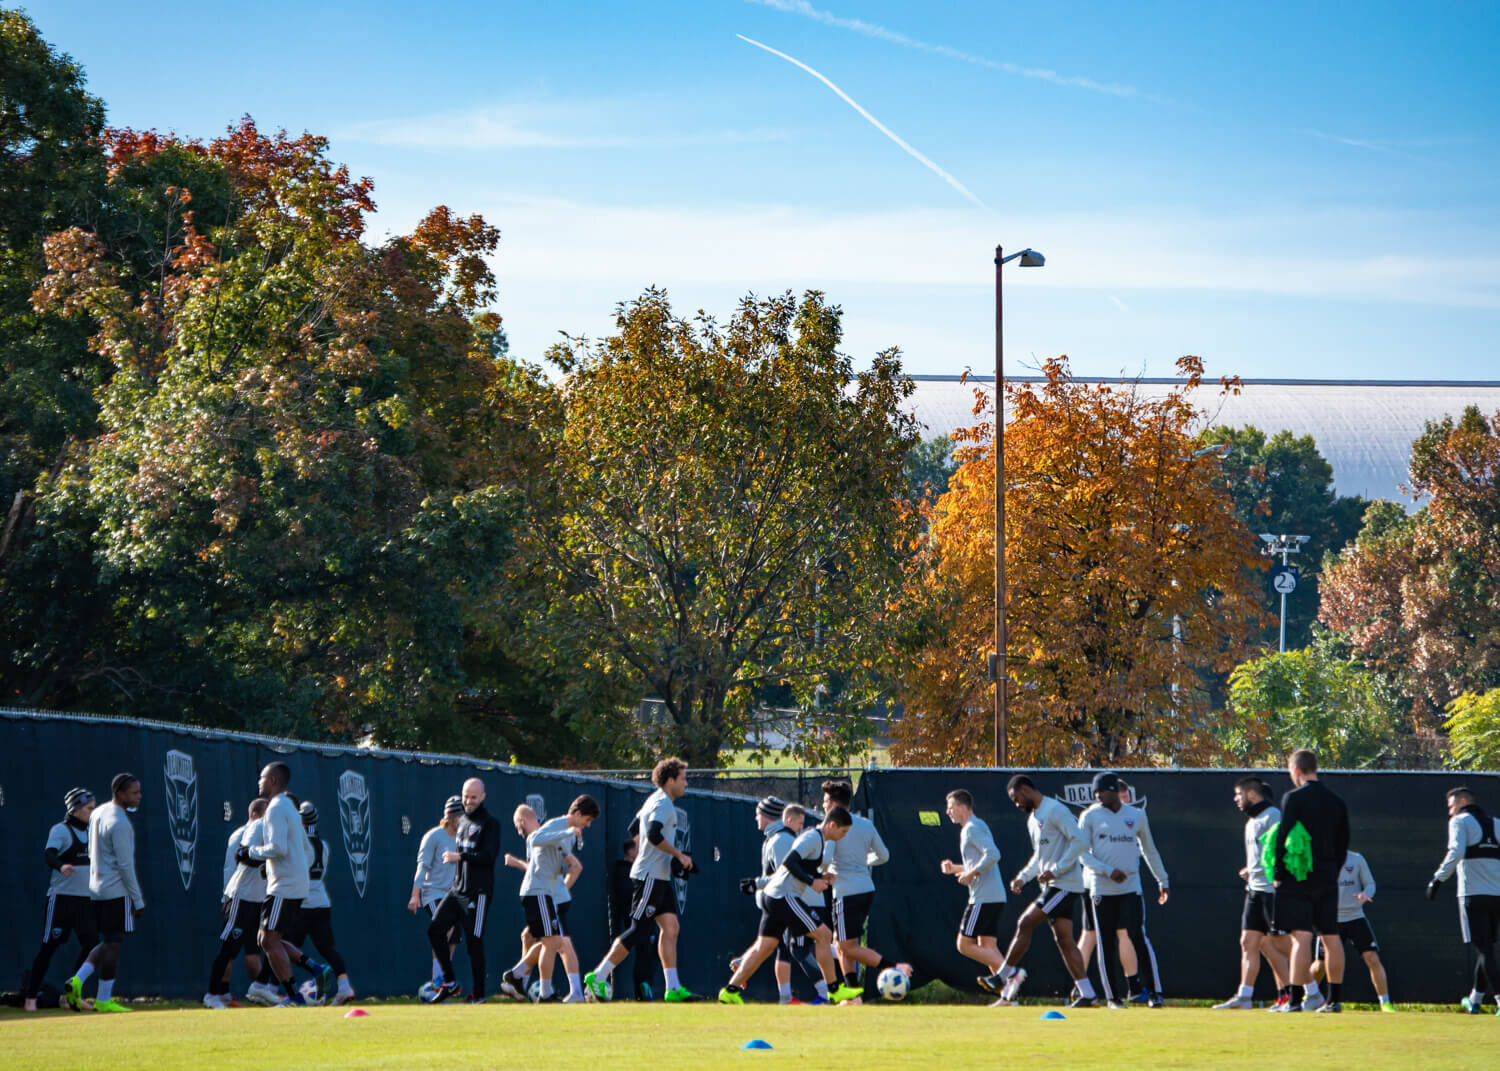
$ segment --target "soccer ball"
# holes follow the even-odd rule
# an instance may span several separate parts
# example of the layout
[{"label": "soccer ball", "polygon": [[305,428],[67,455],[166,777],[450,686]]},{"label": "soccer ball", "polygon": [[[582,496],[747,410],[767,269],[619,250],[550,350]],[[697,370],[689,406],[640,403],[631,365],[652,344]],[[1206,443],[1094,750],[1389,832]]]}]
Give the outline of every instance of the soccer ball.
[{"label": "soccer ball", "polygon": [[417,994],[418,998],[425,1002],[430,1002],[435,989],[433,982],[429,980],[423,983],[418,987]]},{"label": "soccer ball", "polygon": [[305,981],[299,986],[299,990],[305,1001],[309,1004],[320,1004],[321,1002],[319,998],[317,984],[315,980],[310,979]]},{"label": "soccer ball", "polygon": [[904,998],[910,990],[910,979],[906,973],[896,968],[892,967],[882,971],[877,980],[876,987],[881,997],[887,1000],[898,1001]]},{"label": "soccer ball", "polygon": [[540,977],[532,980],[527,989],[527,992],[530,1002],[537,1003],[541,1001],[541,984]]}]

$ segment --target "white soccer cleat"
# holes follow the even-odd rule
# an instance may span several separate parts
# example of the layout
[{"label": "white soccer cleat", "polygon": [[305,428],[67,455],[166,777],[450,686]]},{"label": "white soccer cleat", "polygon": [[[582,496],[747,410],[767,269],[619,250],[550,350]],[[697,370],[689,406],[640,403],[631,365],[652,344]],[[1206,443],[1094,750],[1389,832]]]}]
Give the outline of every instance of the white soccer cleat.
[{"label": "white soccer cleat", "polygon": [[336,1006],[345,1004],[353,1000],[355,995],[351,985],[345,980],[340,982],[336,992],[333,996],[331,1003]]},{"label": "white soccer cleat", "polygon": [[246,1002],[268,1007],[274,1006],[280,1003],[283,997],[280,991],[268,984],[256,982],[249,986],[245,995]]},{"label": "white soccer cleat", "polygon": [[1213,1010],[1249,1010],[1253,1008],[1253,1001],[1249,998],[1236,996],[1219,1004],[1213,1006]]},{"label": "white soccer cleat", "polygon": [[1020,989],[1027,977],[1027,973],[1024,968],[1018,968],[1006,981],[1002,989],[1001,997],[1013,1004],[1017,1001]]},{"label": "white soccer cleat", "polygon": [[560,1003],[567,1004],[580,1004],[588,1002],[586,996],[581,993],[576,994],[572,993],[562,999]]},{"label": "white soccer cleat", "polygon": [[215,994],[205,994],[202,1001],[204,1007],[211,1010],[224,1010],[228,1008],[228,1005],[223,998]]},{"label": "white soccer cleat", "polygon": [[1304,997],[1303,1006],[1304,1012],[1314,1012],[1328,1002],[1326,998],[1321,992],[1317,994]]},{"label": "white soccer cleat", "polygon": [[1002,995],[987,1006],[993,1008],[1002,1007],[1014,1007],[1018,1006],[1018,1002],[1013,999],[1008,999]]}]

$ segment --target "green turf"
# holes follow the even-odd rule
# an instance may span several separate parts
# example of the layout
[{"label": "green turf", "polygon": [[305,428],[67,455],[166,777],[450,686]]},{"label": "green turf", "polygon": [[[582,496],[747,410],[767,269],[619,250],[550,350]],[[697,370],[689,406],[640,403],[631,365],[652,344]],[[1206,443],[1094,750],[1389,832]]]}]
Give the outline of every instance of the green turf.
[{"label": "green turf", "polygon": [[[414,1071],[480,1068],[698,1071],[741,1066],[803,1068],[818,1066],[937,1069],[943,1071],[1011,1066],[1147,1068],[1354,1065],[1363,1071],[1381,1068],[1495,1068],[1500,1040],[1500,1017],[1447,1014],[1347,1012],[1341,1016],[1287,1016],[1190,1008],[1073,1011],[1066,1021],[1042,1021],[1040,1006],[1000,1009],[967,1006],[873,1006],[838,1008],[696,1005],[525,1006],[492,1004],[484,1007],[371,1004],[369,1018],[345,1020],[344,1009],[141,1010],[129,1015],[0,1013],[0,1067],[151,1071],[252,1069],[389,1068]],[[739,1051],[751,1037],[768,1040],[774,1051]]]}]

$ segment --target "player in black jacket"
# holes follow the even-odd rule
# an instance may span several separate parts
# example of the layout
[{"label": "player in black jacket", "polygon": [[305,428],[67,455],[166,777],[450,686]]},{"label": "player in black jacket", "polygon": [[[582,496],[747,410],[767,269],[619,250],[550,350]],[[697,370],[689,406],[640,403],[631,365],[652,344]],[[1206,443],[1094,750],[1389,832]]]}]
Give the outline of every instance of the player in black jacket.
[{"label": "player in black jacket", "polygon": [[[1296,788],[1282,797],[1282,813],[1273,844],[1276,927],[1292,936],[1292,954],[1290,958],[1291,983],[1303,987],[1303,1000],[1294,999],[1287,1011],[1341,1012],[1340,992],[1344,969],[1343,945],[1338,922],[1338,874],[1348,852],[1350,837],[1348,810],[1343,800],[1320,783],[1315,753],[1298,749],[1288,759],[1288,771]],[[1287,838],[1298,823],[1306,830],[1311,842],[1312,869],[1300,878],[1287,868]],[[1324,938],[1328,992],[1325,1000],[1310,972],[1315,934]]]},{"label": "player in black jacket", "polygon": [[501,836],[500,823],[482,806],[485,795],[483,782],[476,778],[465,781],[462,792],[465,813],[459,822],[456,835],[457,851],[444,851],[442,861],[459,864],[453,889],[441,903],[428,930],[429,941],[443,974],[442,984],[434,988],[429,1002],[441,1002],[462,992],[455,979],[447,938],[452,928],[461,922],[471,966],[473,985],[469,999],[470,1003],[483,1003],[485,999],[486,964],[483,943],[484,922],[493,894],[495,863],[500,856]]}]

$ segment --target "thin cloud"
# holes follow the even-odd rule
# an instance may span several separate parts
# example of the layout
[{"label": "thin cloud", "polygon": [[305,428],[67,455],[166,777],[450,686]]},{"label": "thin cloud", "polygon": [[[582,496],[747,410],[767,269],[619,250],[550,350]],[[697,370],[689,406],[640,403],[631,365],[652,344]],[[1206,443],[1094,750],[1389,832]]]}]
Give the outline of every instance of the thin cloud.
[{"label": "thin cloud", "polygon": [[1120,311],[1127,314],[1132,314],[1132,310],[1120,298],[1110,293],[1106,298]]},{"label": "thin cloud", "polygon": [[739,39],[778,57],[802,69],[823,83],[864,118],[911,156],[937,175],[958,192],[977,206],[988,210],[988,206],[953,176],[897,135],[861,106],[827,77],[806,64],[785,53],[740,34],[735,34]]},{"label": "thin cloud", "polygon": [[1137,98],[1159,103],[1168,103],[1162,98],[1142,92],[1133,86],[1097,80],[1083,76],[1065,75],[1051,69],[1025,66],[976,55],[948,46],[923,41],[879,25],[856,18],[843,17],[815,7],[804,0],[747,0],[747,2],[812,19],[829,26],[846,30],[903,47],[1026,78],[1044,81],[1057,85],[1125,98]]},{"label": "thin cloud", "polygon": [[1385,141],[1353,138],[1311,129],[1302,129],[1297,132],[1336,144],[1399,156],[1409,159],[1427,163],[1438,162],[1414,154]]}]

